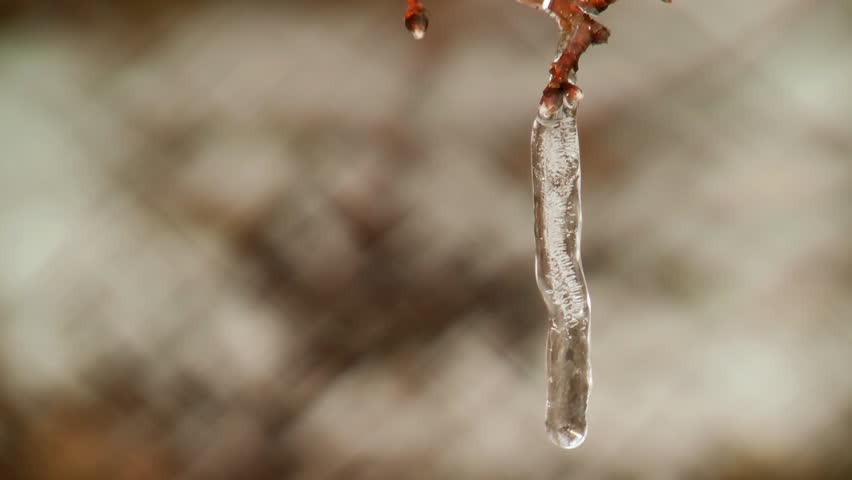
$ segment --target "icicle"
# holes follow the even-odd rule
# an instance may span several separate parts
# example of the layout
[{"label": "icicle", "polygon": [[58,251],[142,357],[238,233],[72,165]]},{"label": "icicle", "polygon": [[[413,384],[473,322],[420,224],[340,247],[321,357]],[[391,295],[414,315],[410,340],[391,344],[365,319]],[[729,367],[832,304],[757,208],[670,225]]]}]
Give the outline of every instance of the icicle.
[{"label": "icicle", "polygon": [[580,238],[582,223],[580,191],[580,156],[575,113],[583,92],[576,86],[576,74],[580,57],[590,45],[606,43],[610,35],[609,30],[592,18],[617,0],[517,0],[521,3],[540,9],[552,17],[560,25],[561,35],[556,58],[550,69],[551,75],[542,97],[532,133],[532,168],[535,207],[536,273],[538,285],[549,312],[549,326],[546,351],[547,390],[546,427],[552,441],[562,448],[575,448],[584,441],[587,429],[586,413],[592,381],[589,352],[590,302],[580,259]]},{"label": "icicle", "polygon": [[[589,353],[590,301],[580,258],[580,238],[582,222],[580,191],[580,156],[576,120],[576,109],[583,95],[576,83],[577,63],[581,54],[592,44],[605,42],[609,34],[607,29],[592,19],[587,11],[593,4],[582,1],[556,0],[520,0],[544,11],[556,20],[560,27],[561,35],[549,82],[543,93],[532,133],[532,173],[535,209],[536,279],[548,311],[548,329],[546,345],[546,371],[547,379],[546,428],[553,443],[562,448],[575,448],[585,440],[587,429],[586,415],[592,379]],[[608,0],[596,3],[604,7]]]},{"label": "icicle", "polygon": [[[546,352],[547,390],[546,427],[552,441],[562,448],[575,448],[584,441],[587,429],[586,414],[592,380],[589,352],[590,302],[580,257],[580,238],[582,222],[580,191],[580,159],[576,120],[576,108],[583,95],[576,83],[576,74],[580,57],[589,46],[608,42],[609,30],[592,18],[617,0],[516,0],[521,3],[538,9],[550,15],[558,24],[562,33],[556,58],[550,67],[551,76],[542,96],[532,134],[532,172],[535,208],[536,279],[550,316]],[[416,39],[422,38],[428,26],[428,17],[420,0],[407,0],[406,26]]]},{"label": "icicle", "polygon": [[548,309],[549,316],[546,353],[547,387],[546,427],[551,440],[561,448],[575,448],[583,442],[587,430],[586,413],[591,383],[591,369],[589,352],[590,303],[580,258],[581,209],[580,190],[580,155],[575,115],[576,103],[560,98],[556,107],[544,103],[533,126],[532,139],[532,173],[535,211],[536,275],[540,291]]}]

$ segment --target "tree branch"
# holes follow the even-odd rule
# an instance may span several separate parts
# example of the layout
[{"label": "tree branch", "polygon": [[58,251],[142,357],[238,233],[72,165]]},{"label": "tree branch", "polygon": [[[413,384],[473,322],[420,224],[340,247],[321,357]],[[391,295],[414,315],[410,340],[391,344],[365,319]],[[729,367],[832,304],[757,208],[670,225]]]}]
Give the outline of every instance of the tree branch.
[{"label": "tree branch", "polygon": [[[521,3],[538,9],[547,13],[557,21],[562,32],[558,57],[552,64],[550,68],[551,77],[543,93],[541,103],[544,114],[552,114],[562,106],[563,98],[575,105],[582,97],[582,92],[575,82],[576,73],[579,67],[579,59],[590,45],[606,43],[610,34],[609,30],[592,17],[606,10],[615,0],[515,0]],[[418,39],[423,38],[428,24],[427,13],[420,0],[407,0],[408,5],[405,17],[406,28]],[[672,0],[662,0],[670,4]]]}]

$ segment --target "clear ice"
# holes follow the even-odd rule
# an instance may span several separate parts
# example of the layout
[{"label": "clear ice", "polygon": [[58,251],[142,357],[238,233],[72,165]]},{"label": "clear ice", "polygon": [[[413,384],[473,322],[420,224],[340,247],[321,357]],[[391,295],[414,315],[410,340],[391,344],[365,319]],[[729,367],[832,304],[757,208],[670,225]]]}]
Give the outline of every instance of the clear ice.
[{"label": "clear ice", "polygon": [[546,368],[547,382],[546,427],[551,440],[561,448],[575,448],[584,441],[587,429],[586,413],[592,380],[589,352],[590,303],[580,257],[580,236],[582,223],[580,189],[581,179],[579,145],[576,123],[576,103],[572,103],[566,98],[550,108],[542,107],[533,125],[532,138],[532,174],[534,197],[537,282],[548,311],[548,330],[546,344]]}]

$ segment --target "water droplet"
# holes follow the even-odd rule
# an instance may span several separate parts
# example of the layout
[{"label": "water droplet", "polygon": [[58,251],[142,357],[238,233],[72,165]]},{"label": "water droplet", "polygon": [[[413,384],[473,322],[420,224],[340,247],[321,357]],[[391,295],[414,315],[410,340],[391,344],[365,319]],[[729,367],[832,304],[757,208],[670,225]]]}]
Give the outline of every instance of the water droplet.
[{"label": "water droplet", "polygon": [[581,445],[585,439],[585,432],[578,432],[567,427],[557,429],[549,430],[548,434],[552,442],[561,448],[568,449],[572,449]]},{"label": "water droplet", "polygon": [[572,84],[567,89],[565,95],[565,99],[570,106],[576,108],[580,100],[584,99],[584,94],[582,90],[577,86]]},{"label": "water droplet", "polygon": [[406,13],[405,20],[405,26],[415,39],[420,40],[424,37],[428,28],[429,22],[428,12],[424,8],[420,7],[419,8],[411,9]]}]

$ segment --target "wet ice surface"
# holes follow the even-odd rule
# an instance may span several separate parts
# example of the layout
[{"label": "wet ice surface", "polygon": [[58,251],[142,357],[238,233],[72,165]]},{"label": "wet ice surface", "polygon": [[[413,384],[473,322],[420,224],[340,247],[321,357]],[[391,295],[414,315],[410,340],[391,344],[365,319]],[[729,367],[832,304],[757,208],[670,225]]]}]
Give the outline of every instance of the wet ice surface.
[{"label": "wet ice surface", "polygon": [[545,118],[540,114],[534,123],[532,137],[532,172],[535,210],[536,274],[540,291],[548,309],[548,327],[546,355],[547,381],[546,427],[551,440],[561,448],[575,448],[583,442],[587,430],[586,413],[591,382],[591,368],[589,354],[589,332],[590,304],[580,257],[581,210],[580,189],[580,161],[575,110],[563,105],[553,116]]}]

